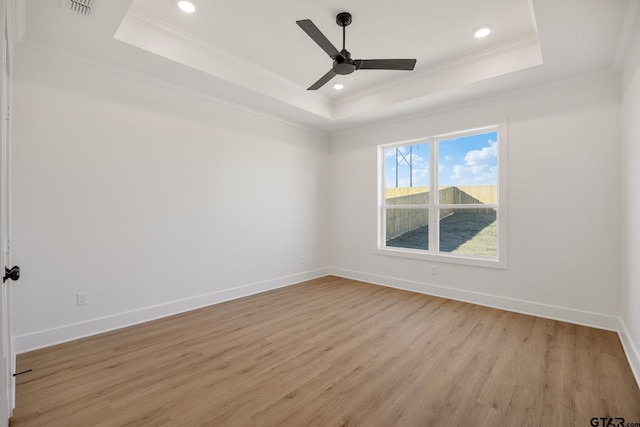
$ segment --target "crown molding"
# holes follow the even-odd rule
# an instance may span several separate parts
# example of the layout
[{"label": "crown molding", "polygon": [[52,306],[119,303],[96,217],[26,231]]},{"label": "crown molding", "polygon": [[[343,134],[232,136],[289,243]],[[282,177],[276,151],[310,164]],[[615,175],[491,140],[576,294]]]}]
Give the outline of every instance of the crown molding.
[{"label": "crown molding", "polygon": [[311,132],[323,136],[329,136],[328,132],[317,128],[304,125],[295,121],[286,119],[282,117],[219,97],[199,91],[171,82],[142,73],[133,70],[123,66],[104,61],[63,48],[57,47],[29,37],[25,37],[19,44],[20,47],[27,47],[88,64],[101,69],[150,83],[157,86],[172,90],[191,96],[259,117],[283,124],[295,128]]},{"label": "crown molding", "polygon": [[504,55],[515,54],[525,49],[533,47],[540,48],[540,43],[537,35],[530,35],[501,44],[493,47],[452,59],[430,67],[423,71],[418,73],[413,73],[406,77],[384,84],[378,85],[374,88],[364,90],[353,94],[340,100],[333,105],[337,106],[342,105],[364,97],[372,95],[383,90],[389,89],[416,80],[423,80],[439,74],[447,73],[457,68],[474,64],[481,61],[494,59]]},{"label": "crown molding", "polygon": [[237,86],[326,119],[333,119],[333,104],[328,98],[316,93],[310,93],[302,87],[250,62],[239,58],[204,41],[183,32],[165,23],[138,11],[130,12],[124,18],[115,34],[114,39],[208,75],[231,83]]},{"label": "crown molding", "polygon": [[[272,71],[244,59],[225,50],[211,44],[203,39],[194,36],[185,32],[166,22],[133,7],[127,12],[127,16],[133,17],[158,31],[164,32],[185,42],[211,52],[213,56],[220,58],[256,72],[292,89],[297,90],[306,90],[306,88],[280,76]],[[312,93],[317,97],[327,102],[331,102],[328,98],[318,93]]]}]

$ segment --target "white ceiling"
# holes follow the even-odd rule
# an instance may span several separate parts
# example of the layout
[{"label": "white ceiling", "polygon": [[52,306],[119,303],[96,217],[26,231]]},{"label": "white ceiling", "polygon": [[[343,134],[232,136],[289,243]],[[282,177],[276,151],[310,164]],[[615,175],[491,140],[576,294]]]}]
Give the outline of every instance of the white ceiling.
[{"label": "white ceiling", "polygon": [[[399,0],[392,2],[373,2],[364,0],[322,1],[279,0],[266,1],[197,0],[198,11],[191,16],[178,11],[174,0],[94,0],[91,15],[85,16],[69,10],[69,0],[31,0],[23,3],[26,41],[64,50],[78,56],[120,67],[158,81],[321,130],[333,131],[485,98],[509,91],[614,67],[624,49],[630,22],[636,19],[638,0]],[[346,30],[346,46],[355,58],[418,58],[415,71],[359,70],[348,76],[337,76],[332,82],[342,81],[347,87],[338,93],[329,84],[316,92],[305,90],[331,68],[331,59],[296,25],[295,20],[311,19],[339,50],[342,46],[342,30],[335,22],[335,15],[343,10],[353,14],[353,22]],[[487,39],[477,40],[472,35],[472,30],[482,24],[492,24],[495,30]]]}]

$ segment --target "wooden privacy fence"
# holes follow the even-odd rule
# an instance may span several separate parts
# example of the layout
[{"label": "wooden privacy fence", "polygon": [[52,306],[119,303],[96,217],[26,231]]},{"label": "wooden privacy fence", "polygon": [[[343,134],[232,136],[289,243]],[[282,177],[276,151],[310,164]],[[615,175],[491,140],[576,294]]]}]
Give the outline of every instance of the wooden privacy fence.
[{"label": "wooden privacy fence", "polygon": [[[440,204],[497,204],[497,185],[480,185],[473,186],[440,187],[439,192]],[[392,209],[386,209],[386,240],[392,239],[408,232],[428,225],[428,212],[424,209]],[[386,188],[386,206],[401,205],[420,205],[429,204],[429,187],[404,187],[400,188]],[[477,209],[465,209],[465,213],[490,213],[494,208],[479,208]],[[454,213],[454,209],[441,209],[439,215],[441,219]]]}]

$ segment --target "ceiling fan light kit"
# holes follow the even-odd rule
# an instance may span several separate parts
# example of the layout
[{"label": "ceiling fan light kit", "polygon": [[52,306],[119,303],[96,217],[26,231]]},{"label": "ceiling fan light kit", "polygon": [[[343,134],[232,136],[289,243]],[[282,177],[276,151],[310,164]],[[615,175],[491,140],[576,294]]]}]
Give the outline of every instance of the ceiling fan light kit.
[{"label": "ceiling fan light kit", "polygon": [[195,12],[197,8],[196,3],[192,0],[176,0],[176,3],[179,9],[185,13],[186,13],[190,14]]},{"label": "ceiling fan light kit", "polygon": [[405,70],[409,71],[414,69],[417,59],[352,59],[351,53],[345,48],[346,31],[346,27],[352,23],[352,15],[347,12],[341,12],[336,17],[336,23],[343,29],[343,41],[342,50],[338,51],[336,47],[330,42],[311,20],[308,19],[296,21],[303,31],[330,56],[333,61],[333,66],[327,73],[306,90],[317,90],[323,86],[337,75],[348,75],[359,69],[396,70]]}]

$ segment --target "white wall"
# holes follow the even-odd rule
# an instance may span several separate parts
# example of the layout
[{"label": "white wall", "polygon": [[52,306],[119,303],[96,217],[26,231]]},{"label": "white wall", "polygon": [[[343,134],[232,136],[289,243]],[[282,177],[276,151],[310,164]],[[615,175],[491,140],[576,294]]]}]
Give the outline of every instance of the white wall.
[{"label": "white wall", "polygon": [[[619,134],[619,80],[615,74],[600,74],[536,89],[506,98],[447,112],[411,118],[395,123],[339,134],[331,138],[331,205],[332,219],[331,266],[335,274],[382,284],[611,329],[618,328],[619,298],[620,215]],[[378,255],[374,255],[376,223],[376,145],[428,136],[490,124],[508,116],[508,270],[503,270],[438,263],[438,275],[431,276],[431,266],[437,263]]]},{"label": "white wall", "polygon": [[[633,342],[640,342],[638,266],[630,263],[620,276],[620,255],[632,260],[640,255],[639,233],[630,213],[623,231],[617,219],[623,215],[619,182],[627,182],[626,200],[631,213],[638,210],[640,177],[628,166],[625,180],[620,172],[620,102],[617,76],[605,74],[586,77],[467,107],[332,136],[330,159],[327,136],[193,96],[128,75],[23,43],[17,47],[14,83],[13,140],[13,260],[23,268],[23,277],[13,291],[14,335],[19,352],[326,274],[331,264],[333,273],[383,284],[607,328],[618,328],[617,317],[621,312]],[[429,274],[433,263],[375,255],[376,145],[493,123],[508,116],[509,122],[509,263],[507,271],[439,263],[437,277]],[[622,108],[628,165],[638,165],[638,125],[629,117],[638,117],[638,72],[628,88]],[[89,291],[89,306],[76,307],[75,294]],[[623,253],[619,241],[625,232],[632,237]],[[627,276],[620,296],[617,284]]]},{"label": "white wall", "polygon": [[[14,85],[13,136],[13,261],[22,267],[23,276],[13,292],[14,335],[18,352],[311,278],[328,273],[328,136],[169,89],[115,70],[60,55],[24,42],[17,46]],[[76,292],[89,292],[89,305],[76,307]]]},{"label": "white wall", "polygon": [[630,49],[631,54],[628,58],[622,73],[622,141],[623,145],[621,161],[622,169],[623,205],[622,228],[623,243],[621,293],[621,307],[620,311],[623,324],[623,330],[621,334],[627,355],[638,382],[640,384],[640,266],[640,224],[638,220],[640,213],[640,57],[640,30],[638,30]]}]

